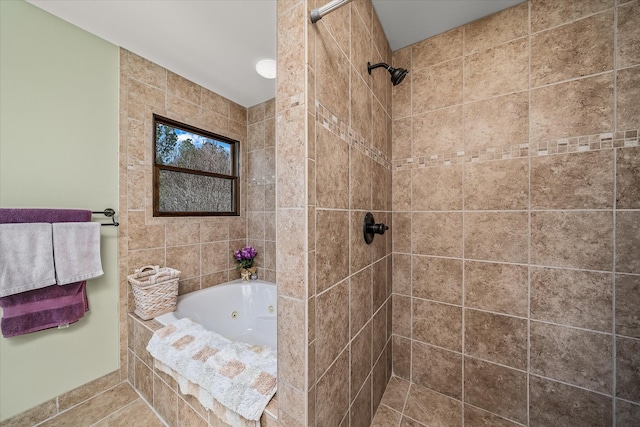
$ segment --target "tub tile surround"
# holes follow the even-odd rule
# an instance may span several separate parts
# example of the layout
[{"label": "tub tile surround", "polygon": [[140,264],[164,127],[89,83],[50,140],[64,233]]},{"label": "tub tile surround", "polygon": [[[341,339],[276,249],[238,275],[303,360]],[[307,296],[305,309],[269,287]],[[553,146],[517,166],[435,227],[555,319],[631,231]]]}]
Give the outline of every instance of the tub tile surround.
[{"label": "tub tile surround", "polygon": [[[227,425],[200,403],[196,397],[186,394],[182,394],[175,379],[155,367],[153,358],[146,349],[147,344],[154,332],[163,326],[155,320],[144,321],[131,312],[128,316],[128,322],[130,333],[128,352],[129,366],[129,374],[128,381],[138,392],[150,407],[154,409],[167,425],[181,427],[204,426],[219,427]],[[274,397],[267,407],[261,419],[263,427],[272,427],[277,424],[278,410],[278,398]]]},{"label": "tub tile surround", "polygon": [[[180,293],[186,293],[236,278],[231,252],[247,244],[247,186],[248,144],[247,109],[189,81],[133,53],[121,49],[121,183],[121,225],[120,230],[121,262],[121,284],[123,295],[128,295],[128,302],[133,303],[126,276],[143,265],[156,264],[181,270]],[[157,114],[239,140],[241,148],[240,161],[242,180],[240,187],[240,217],[154,218],[152,214],[152,114]]]},{"label": "tub tile surround", "polygon": [[246,172],[247,190],[247,242],[257,250],[259,254],[255,261],[260,278],[271,282],[276,283],[276,239],[275,160],[275,99],[271,99],[248,109],[247,134],[248,167]]},{"label": "tub tile surround", "polygon": [[[549,2],[532,0],[395,52],[393,66],[411,68],[407,83],[393,88],[393,105],[393,376],[373,425],[508,425],[636,425],[640,420],[640,355],[637,297],[640,269],[636,256],[640,247],[638,176],[640,114],[635,100],[639,97],[640,2],[606,0]],[[433,80],[448,85],[437,89],[449,99],[439,99],[423,89]]]}]

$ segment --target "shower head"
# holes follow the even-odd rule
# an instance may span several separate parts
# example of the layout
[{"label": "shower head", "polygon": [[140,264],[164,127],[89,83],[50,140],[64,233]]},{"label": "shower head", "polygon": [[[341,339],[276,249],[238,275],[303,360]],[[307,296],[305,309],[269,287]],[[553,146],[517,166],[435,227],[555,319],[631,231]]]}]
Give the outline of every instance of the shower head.
[{"label": "shower head", "polygon": [[399,84],[405,78],[409,71],[405,69],[401,68],[394,68],[385,63],[380,63],[372,65],[368,62],[367,64],[368,68],[368,73],[371,74],[371,70],[376,68],[383,67],[387,69],[391,76],[391,81],[394,86]]}]

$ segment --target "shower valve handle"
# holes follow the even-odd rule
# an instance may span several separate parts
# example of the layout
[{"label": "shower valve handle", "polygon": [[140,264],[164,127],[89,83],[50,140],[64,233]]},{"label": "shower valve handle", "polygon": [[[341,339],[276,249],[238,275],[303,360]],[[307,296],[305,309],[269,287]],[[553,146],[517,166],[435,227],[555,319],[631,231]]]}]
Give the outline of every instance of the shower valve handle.
[{"label": "shower valve handle", "polygon": [[375,223],[374,217],[371,213],[367,213],[364,220],[363,227],[363,231],[364,239],[367,244],[371,244],[373,240],[375,234],[380,234],[381,236],[384,232],[390,228],[383,223]]},{"label": "shower valve handle", "polygon": [[367,231],[370,233],[380,234],[384,234],[386,230],[388,230],[389,227],[382,223],[377,223],[379,224],[375,224],[367,225]]}]

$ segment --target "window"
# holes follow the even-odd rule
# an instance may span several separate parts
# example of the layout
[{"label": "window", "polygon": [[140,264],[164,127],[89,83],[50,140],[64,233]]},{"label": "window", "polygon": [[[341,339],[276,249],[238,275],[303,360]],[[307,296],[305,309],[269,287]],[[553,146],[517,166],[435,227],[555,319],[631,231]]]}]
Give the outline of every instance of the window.
[{"label": "window", "polygon": [[161,117],[154,114],[154,187],[153,196],[154,216],[195,216],[238,215],[239,176],[238,171],[238,160],[239,142],[234,140]]}]

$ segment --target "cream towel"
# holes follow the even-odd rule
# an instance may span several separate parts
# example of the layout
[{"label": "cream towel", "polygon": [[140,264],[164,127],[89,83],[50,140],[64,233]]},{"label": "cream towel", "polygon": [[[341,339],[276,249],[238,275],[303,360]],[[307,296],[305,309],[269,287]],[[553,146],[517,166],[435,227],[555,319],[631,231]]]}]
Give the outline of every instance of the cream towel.
[{"label": "cream towel", "polygon": [[277,360],[276,352],[272,348],[256,346],[240,342],[232,341],[218,334],[207,330],[199,324],[187,318],[183,318],[155,332],[148,344],[147,349],[154,358],[175,371],[187,380],[201,387],[216,401],[248,420],[259,420],[266,406],[276,392]]},{"label": "cream towel", "polygon": [[55,264],[55,272],[58,285],[62,285],[90,279],[103,275],[100,253],[100,224],[89,222],[68,222],[64,223],[53,223],[53,249]]},{"label": "cream towel", "polygon": [[9,224],[0,224],[0,297],[11,295],[52,285],[56,282],[54,270],[51,223],[11,223]]},{"label": "cream towel", "polygon": [[[175,380],[179,385],[182,394],[189,395],[196,397],[200,403],[222,422],[232,427],[261,427],[261,420],[249,420],[241,416],[237,413],[224,406],[215,399],[204,389],[188,380],[174,370],[165,365],[157,359],[154,359],[154,368],[165,373]],[[212,419],[213,424],[216,425],[214,420]]]}]

